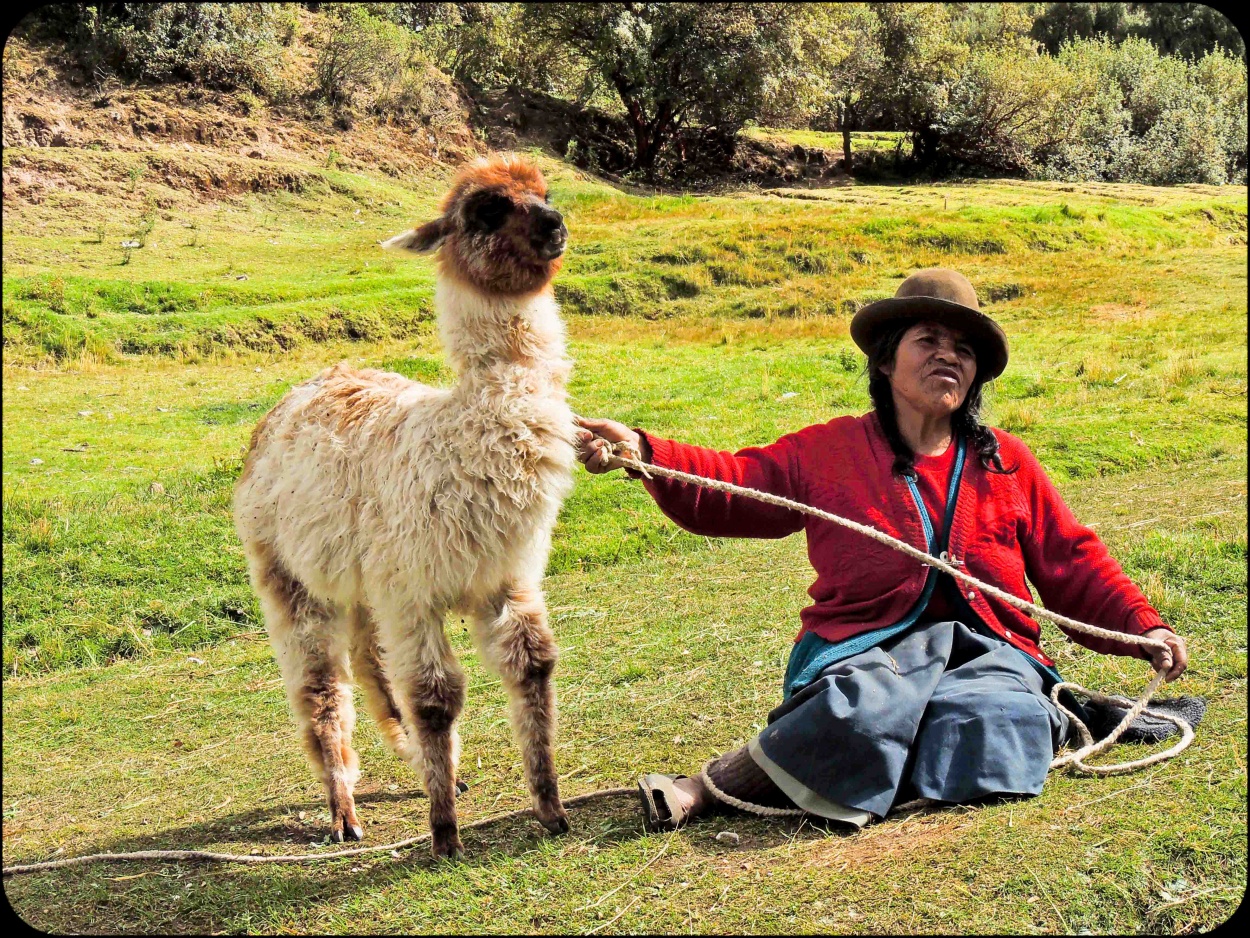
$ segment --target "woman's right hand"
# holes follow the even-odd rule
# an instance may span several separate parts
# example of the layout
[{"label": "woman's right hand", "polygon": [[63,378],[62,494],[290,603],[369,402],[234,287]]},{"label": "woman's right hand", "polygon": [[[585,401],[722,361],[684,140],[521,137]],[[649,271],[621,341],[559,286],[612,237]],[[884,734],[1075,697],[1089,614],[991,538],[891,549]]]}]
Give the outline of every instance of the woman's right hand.
[{"label": "woman's right hand", "polygon": [[622,423],[610,420],[578,417],[577,422],[582,429],[577,433],[579,447],[578,457],[589,472],[599,474],[621,467],[621,463],[611,453],[610,444],[624,442],[642,457],[642,440],[640,435]]}]

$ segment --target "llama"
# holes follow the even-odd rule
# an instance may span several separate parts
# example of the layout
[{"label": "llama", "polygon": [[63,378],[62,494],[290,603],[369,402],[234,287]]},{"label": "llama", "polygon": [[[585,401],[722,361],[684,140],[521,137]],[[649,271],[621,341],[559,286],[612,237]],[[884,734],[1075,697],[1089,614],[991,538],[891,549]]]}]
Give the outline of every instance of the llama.
[{"label": "llama", "polygon": [[351,741],[354,712],[349,681],[354,679],[390,747],[419,774],[429,795],[432,851],[437,858],[462,854],[454,798],[467,787],[457,776],[460,745],[455,723],[465,701],[465,677],[443,631],[449,611],[467,618],[484,663],[502,677],[536,818],[552,834],[569,830],[553,760],[556,707],[551,675],[558,655],[540,588],[558,510],[571,485],[576,431],[565,394],[571,363],[566,357],[564,329],[551,288],[568,236],[561,215],[548,204],[546,182],[536,167],[514,155],[492,155],[467,164],[454,181],[438,218],[386,241],[384,247],[419,253],[439,252],[435,299],[440,336],[459,381],[450,389],[434,389],[396,374],[336,365],[290,391],[257,425],[235,494],[235,522],[308,760],[327,788],[332,840],[363,838],[352,793],[360,772]]}]

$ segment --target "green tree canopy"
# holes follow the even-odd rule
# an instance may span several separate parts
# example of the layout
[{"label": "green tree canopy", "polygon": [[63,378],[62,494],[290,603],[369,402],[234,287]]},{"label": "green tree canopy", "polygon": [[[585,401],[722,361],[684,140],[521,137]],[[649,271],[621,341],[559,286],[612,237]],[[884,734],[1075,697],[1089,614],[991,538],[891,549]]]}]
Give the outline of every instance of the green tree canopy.
[{"label": "green tree canopy", "polygon": [[822,59],[840,51],[835,26],[841,15],[838,5],[767,3],[550,3],[523,5],[523,37],[555,42],[575,52],[588,79],[600,82],[618,96],[632,135],[634,169],[651,172],[660,156],[681,128],[697,126],[701,134],[731,142],[742,124],[768,108],[797,110],[811,107],[807,99],[821,94]]}]

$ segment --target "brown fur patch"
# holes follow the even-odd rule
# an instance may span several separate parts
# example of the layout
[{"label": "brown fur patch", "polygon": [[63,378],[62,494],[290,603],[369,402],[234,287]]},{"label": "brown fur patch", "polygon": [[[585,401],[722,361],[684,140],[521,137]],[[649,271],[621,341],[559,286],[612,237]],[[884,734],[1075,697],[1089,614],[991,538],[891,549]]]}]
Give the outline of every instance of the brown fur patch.
[{"label": "brown fur patch", "polygon": [[551,677],[558,655],[556,642],[547,621],[546,607],[540,590],[531,584],[515,584],[507,590],[499,619],[492,624],[491,642],[495,645],[500,671],[510,698],[512,721],[523,757],[526,780],[533,798],[536,816],[547,829],[556,832],[567,830],[567,817],[559,799],[553,749],[556,724],[556,701]]},{"label": "brown fur patch", "polygon": [[324,769],[324,782],[326,786],[332,833],[340,840],[346,829],[359,826],[348,776],[350,771],[354,770],[358,761],[345,731],[343,715],[347,691],[331,667],[314,667],[309,673],[302,691],[303,703],[308,713],[309,731],[319,749],[320,762]]},{"label": "brown fur patch", "polygon": [[545,604],[540,591],[535,586],[513,586],[508,592],[507,605],[510,612],[507,632],[498,636],[502,666],[511,673],[504,676],[520,682],[546,679],[554,668],[558,655],[555,639],[548,624]]},{"label": "brown fur patch", "polygon": [[406,735],[403,728],[402,717],[389,679],[385,671],[373,623],[364,612],[358,610],[355,614],[350,647],[350,655],[355,679],[363,692],[367,708],[377,724],[388,745],[400,755],[406,743]]},{"label": "brown fur patch", "polygon": [[[340,432],[348,432],[365,425],[388,413],[394,406],[394,392],[407,383],[406,379],[371,370],[358,371],[341,362],[325,375],[314,405],[329,417]],[[388,436],[393,436],[393,426]]]},{"label": "brown fur patch", "polygon": [[562,258],[541,262],[529,261],[513,250],[498,248],[488,251],[481,251],[462,233],[456,232],[449,236],[438,256],[439,274],[487,293],[518,297],[536,294],[549,287],[550,282],[560,270]]},{"label": "brown fur patch", "polygon": [[465,680],[462,674],[446,673],[435,679],[418,679],[409,689],[411,707],[424,758],[425,786],[430,802],[430,824],[432,835],[432,851],[435,856],[447,856],[462,849],[458,835],[455,801],[455,773],[452,758],[451,729],[463,706],[465,691]]},{"label": "brown fur patch", "polygon": [[259,588],[271,594],[276,601],[285,607],[292,622],[310,616],[326,619],[330,617],[331,612],[328,606],[309,594],[301,582],[287,572],[269,545],[262,543],[253,546],[258,555],[260,579]]},{"label": "brown fur patch", "polygon": [[[541,171],[529,161],[512,154],[493,154],[469,164],[460,171],[442,205],[446,236],[438,256],[439,271],[442,275],[493,294],[523,296],[542,290],[560,270],[562,258],[543,260],[537,257],[530,246],[530,207],[547,199],[547,185]],[[481,190],[491,190],[509,199],[516,209],[500,229],[487,235],[466,232],[453,221],[459,217],[459,208],[463,202]]]},{"label": "brown fur patch", "polygon": [[451,187],[442,204],[442,212],[447,215],[456,203],[473,189],[484,188],[495,188],[516,202],[523,202],[525,195],[532,195],[541,200],[546,199],[548,188],[541,171],[531,162],[515,154],[507,153],[494,153],[466,164],[453,180]]}]

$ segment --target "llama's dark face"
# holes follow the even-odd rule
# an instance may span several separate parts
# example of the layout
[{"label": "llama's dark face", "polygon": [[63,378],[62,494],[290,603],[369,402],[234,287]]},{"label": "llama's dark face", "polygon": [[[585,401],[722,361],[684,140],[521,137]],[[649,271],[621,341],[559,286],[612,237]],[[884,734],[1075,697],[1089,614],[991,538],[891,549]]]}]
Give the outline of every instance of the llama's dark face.
[{"label": "llama's dark face", "polygon": [[444,205],[444,215],[418,229],[393,239],[386,244],[422,253],[438,250],[443,272],[492,294],[514,295],[532,293],[545,287],[558,271],[569,235],[561,214],[550,203],[544,178],[533,165],[520,159],[496,156],[470,164],[458,177]]},{"label": "llama's dark face", "polygon": [[485,188],[477,191],[465,200],[462,210],[462,230],[475,248],[488,256],[515,257],[524,261],[545,263],[560,257],[564,251],[568,233],[560,213],[550,205],[545,194],[541,197],[533,193],[514,194],[494,188]]}]

